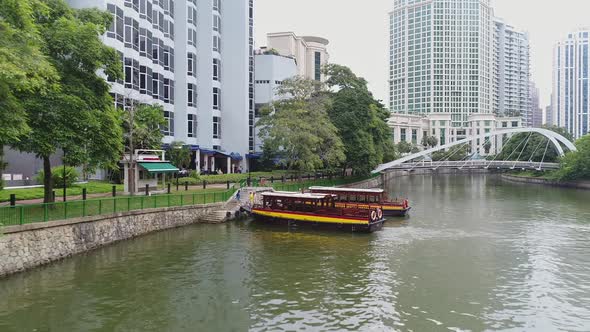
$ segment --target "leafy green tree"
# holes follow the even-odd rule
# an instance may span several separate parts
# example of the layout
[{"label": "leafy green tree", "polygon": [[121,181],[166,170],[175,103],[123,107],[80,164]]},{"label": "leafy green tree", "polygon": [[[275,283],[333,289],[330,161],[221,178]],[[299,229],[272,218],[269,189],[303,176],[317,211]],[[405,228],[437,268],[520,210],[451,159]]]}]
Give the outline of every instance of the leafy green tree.
[{"label": "leafy green tree", "polygon": [[560,168],[556,173],[557,178],[564,180],[586,180],[590,179],[590,135],[585,135],[577,141],[575,144],[578,151],[568,153],[560,160]]},{"label": "leafy green tree", "polygon": [[396,147],[398,152],[404,154],[410,153],[412,150],[413,146],[411,143],[404,141],[402,141],[398,143]]},{"label": "leafy green tree", "polygon": [[191,159],[191,152],[188,146],[186,146],[184,142],[175,141],[171,143],[169,148],[167,152],[168,159],[176,166],[182,168],[186,168],[190,165]]},{"label": "leafy green tree", "polygon": [[432,153],[431,159],[434,161],[459,161],[467,159],[469,154],[470,148],[468,144],[463,144],[461,145],[457,145],[450,148],[446,151],[443,150]]},{"label": "leafy green tree", "polygon": [[432,136],[423,136],[421,143],[424,148],[428,148],[426,147],[432,148],[436,147],[438,144],[438,140],[436,137]]},{"label": "leafy green tree", "polygon": [[135,152],[142,149],[153,150],[161,149],[161,143],[164,136],[161,129],[168,124],[163,114],[163,107],[159,105],[149,105],[137,103],[128,97],[129,103],[127,109],[122,111],[123,131],[125,151],[125,160],[128,164],[128,174],[124,175],[128,178],[128,190],[132,195],[138,190],[135,187],[135,169],[137,165],[135,158]]},{"label": "leafy green tree", "polygon": [[397,157],[393,141],[392,133],[387,123],[390,114],[380,102],[376,100],[368,89],[366,80],[357,76],[347,67],[330,63],[323,70],[327,78],[326,84],[330,89],[329,95],[332,102],[328,108],[330,118],[339,131],[340,135],[345,147],[346,161],[346,167],[351,169],[360,174],[367,174],[378,165],[384,162],[393,160]]},{"label": "leafy green tree", "polygon": [[317,82],[298,77],[283,82],[278,91],[281,99],[261,111],[261,118],[257,125],[261,128],[260,135],[264,142],[264,151],[272,151],[273,156],[278,156],[286,167],[291,170],[297,170],[301,172],[308,172],[340,164],[345,160],[343,145],[336,127],[331,123],[326,111],[329,100],[325,96],[318,92],[320,86]]},{"label": "leafy green tree", "polygon": [[53,201],[52,191],[53,187],[50,156],[60,150],[65,152],[64,160],[66,164],[74,166],[84,165],[89,169],[96,167],[113,167],[120,158],[123,150],[123,144],[120,114],[114,108],[108,85],[103,78],[96,74],[100,71],[113,78],[122,78],[122,68],[119,57],[114,49],[106,46],[101,39],[112,19],[111,14],[94,9],[74,10],[62,0],[44,0],[41,6],[32,7],[35,24],[39,32],[42,53],[57,72],[60,80],[45,93],[23,91],[18,94],[27,113],[28,125],[31,129],[30,134],[21,136],[19,140],[12,145],[21,151],[34,153],[43,160],[45,202]]}]

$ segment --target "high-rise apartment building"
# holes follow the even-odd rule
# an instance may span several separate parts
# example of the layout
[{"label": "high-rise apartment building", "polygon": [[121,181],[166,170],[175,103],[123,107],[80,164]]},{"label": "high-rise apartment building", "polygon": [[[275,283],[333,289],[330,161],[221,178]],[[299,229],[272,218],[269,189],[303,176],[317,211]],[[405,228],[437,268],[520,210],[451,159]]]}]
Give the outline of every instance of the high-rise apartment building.
[{"label": "high-rise apartment building", "polygon": [[540,128],[543,124],[543,111],[540,105],[540,91],[538,87],[532,82],[530,82],[530,108],[526,115],[526,125],[529,127]]},{"label": "high-rise apartment building", "polygon": [[459,131],[459,137],[465,136],[469,115],[479,113],[492,113],[493,99],[493,57],[494,35],[493,12],[489,0],[394,0],[394,10],[390,14],[390,95],[389,106],[393,113],[421,114],[442,113],[451,115],[452,127]]},{"label": "high-rise apartment building", "polygon": [[253,46],[253,0],[67,0],[74,8],[97,7],[113,14],[113,23],[103,38],[104,42],[118,51],[124,64],[125,79],[118,81],[110,80],[112,94],[118,107],[125,108],[138,103],[162,105],[168,123],[164,130],[164,142],[181,141],[190,146],[193,151],[192,169],[213,171],[220,168],[224,172],[231,172],[242,162],[247,153],[254,150],[254,69]]},{"label": "high-rise apartment building", "polygon": [[589,100],[590,94],[588,81],[590,73],[589,58],[588,54],[589,50],[589,41],[590,29],[581,29],[567,35],[567,37],[556,44],[554,50],[553,83],[552,108],[551,106],[553,124],[567,129],[576,139],[589,133],[589,111],[590,107]]},{"label": "high-rise apartment building", "polygon": [[329,59],[329,54],[327,50],[328,40],[324,38],[311,36],[298,36],[292,32],[280,32],[278,33],[269,33],[267,36],[267,48],[271,50],[273,49],[282,55],[293,57],[297,63],[298,75],[310,79],[320,81],[324,81],[324,76],[322,72],[322,67],[328,63]]},{"label": "high-rise apartment building", "polygon": [[533,116],[531,102],[530,75],[530,47],[528,34],[517,30],[500,19],[495,17],[494,22],[495,31],[494,36],[494,90],[493,109],[495,113],[501,116],[521,116],[526,126],[533,126]]}]

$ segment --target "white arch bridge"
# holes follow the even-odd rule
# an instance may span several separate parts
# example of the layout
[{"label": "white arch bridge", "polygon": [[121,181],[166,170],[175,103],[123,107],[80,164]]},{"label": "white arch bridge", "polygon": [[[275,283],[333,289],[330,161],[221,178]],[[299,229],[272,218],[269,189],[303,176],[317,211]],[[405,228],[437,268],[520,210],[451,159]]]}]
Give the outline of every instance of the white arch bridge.
[{"label": "white arch bridge", "polygon": [[[548,163],[544,162],[546,154],[551,144],[559,156],[565,156],[564,146],[568,151],[576,151],[574,144],[561,135],[551,130],[540,128],[515,128],[510,129],[500,130],[459,140],[448,144],[425,150],[418,153],[412,154],[391,162],[383,164],[376,168],[373,173],[383,172],[389,170],[410,170],[422,168],[427,168],[435,170],[441,168],[470,169],[476,168],[483,169],[523,169],[546,170],[557,169],[560,165],[556,163]],[[520,143],[505,160],[492,160],[472,159],[473,155],[469,155],[458,161],[451,161],[452,152],[445,159],[438,161],[433,161],[427,160],[432,153],[440,151],[445,151],[455,146],[459,146],[469,144],[479,139],[480,141],[489,142],[491,138],[506,135],[512,135],[503,145],[504,147],[517,133],[528,133],[527,139],[520,142]],[[533,134],[539,134],[545,137],[547,142],[544,147],[540,145],[536,146],[529,160],[522,161],[528,157],[523,154]],[[532,161],[533,156],[538,151],[544,151],[542,161]],[[514,156],[515,160],[509,160]],[[500,155],[499,151],[496,156]]]}]

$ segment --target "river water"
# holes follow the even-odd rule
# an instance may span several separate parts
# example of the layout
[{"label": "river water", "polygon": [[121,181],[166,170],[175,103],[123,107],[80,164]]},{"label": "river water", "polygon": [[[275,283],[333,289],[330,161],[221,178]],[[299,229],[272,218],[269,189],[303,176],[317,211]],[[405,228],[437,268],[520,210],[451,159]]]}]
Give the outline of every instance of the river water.
[{"label": "river water", "polygon": [[468,176],[414,177],[400,179],[388,188],[391,193],[409,197],[414,207],[410,217],[390,221],[382,231],[370,235],[268,226],[253,222],[239,222],[222,225],[197,225],[150,235],[104,248],[0,281],[0,331],[368,331],[471,331],[494,330],[519,331],[590,331],[590,192],[506,183],[494,176]]}]

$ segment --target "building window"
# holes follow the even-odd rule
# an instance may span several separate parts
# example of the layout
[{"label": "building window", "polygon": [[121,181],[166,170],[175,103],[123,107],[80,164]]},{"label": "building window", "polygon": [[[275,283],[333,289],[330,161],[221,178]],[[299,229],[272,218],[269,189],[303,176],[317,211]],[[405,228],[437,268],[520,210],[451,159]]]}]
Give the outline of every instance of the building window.
[{"label": "building window", "polygon": [[400,131],[400,141],[402,142],[406,142],[406,130],[405,128],[401,128]]},{"label": "building window", "polygon": [[197,99],[196,85],[189,83],[188,85],[187,83],[188,97],[188,106],[191,107],[196,107]]},{"label": "building window", "polygon": [[196,47],[197,43],[197,33],[195,29],[189,27],[188,29],[187,40],[188,44]]},{"label": "building window", "polygon": [[220,77],[221,63],[219,59],[213,59],[213,80],[220,81]]},{"label": "building window", "polygon": [[416,129],[412,129],[412,142],[413,144],[417,144],[417,131]]},{"label": "building window", "polygon": [[219,12],[221,11],[221,4],[220,6],[221,0],[213,0],[213,10],[215,10]]},{"label": "building window", "polygon": [[213,51],[215,51],[221,53],[221,38],[218,36],[213,36]]},{"label": "building window", "polygon": [[125,17],[125,48],[132,48],[138,51],[139,49],[139,23],[135,20],[129,17]]},{"label": "building window", "polygon": [[139,86],[140,92],[141,94],[145,94],[152,95],[152,69],[148,67],[144,66],[140,66],[140,71]]},{"label": "building window", "polygon": [[187,16],[188,14],[187,22],[195,26],[197,25],[197,13],[196,9],[189,6],[187,8]]},{"label": "building window", "polygon": [[174,136],[174,112],[164,111],[164,117],[166,121],[166,125],[165,125],[161,128],[162,132],[165,136]]},{"label": "building window", "polygon": [[124,15],[122,9],[114,5],[108,3],[107,7],[108,11],[113,15],[113,21],[106,35],[111,38],[115,38],[123,43],[124,39]]},{"label": "building window", "polygon": [[186,135],[190,138],[196,138],[197,136],[197,116],[194,114],[188,114],[187,117],[188,131],[188,135]]},{"label": "building window", "polygon": [[188,53],[187,56],[187,75],[190,76],[196,77],[196,68],[197,64],[196,61],[197,57],[196,54],[192,53]]},{"label": "building window", "polygon": [[315,52],[315,80],[317,81],[321,81],[321,53],[319,52]]},{"label": "building window", "polygon": [[152,96],[157,99],[158,97],[159,99],[159,74],[157,73],[153,73],[152,78]]},{"label": "building window", "polygon": [[485,120],[484,122],[484,126],[486,127],[490,127],[491,125],[491,121],[489,120]]},{"label": "building window", "polygon": [[502,126],[503,128],[507,128],[508,127],[508,123],[504,121],[503,123],[502,121]]},{"label": "building window", "polygon": [[213,120],[213,138],[216,139],[221,139],[221,118],[219,117],[215,117],[214,115]]},{"label": "building window", "polygon": [[214,87],[213,90],[213,109],[218,110],[221,108],[221,89],[216,87]]},{"label": "building window", "polygon": [[221,33],[221,20],[220,16],[216,15],[213,15],[213,30],[218,32]]},{"label": "building window", "polygon": [[512,127],[518,127],[518,121],[512,121]]}]

